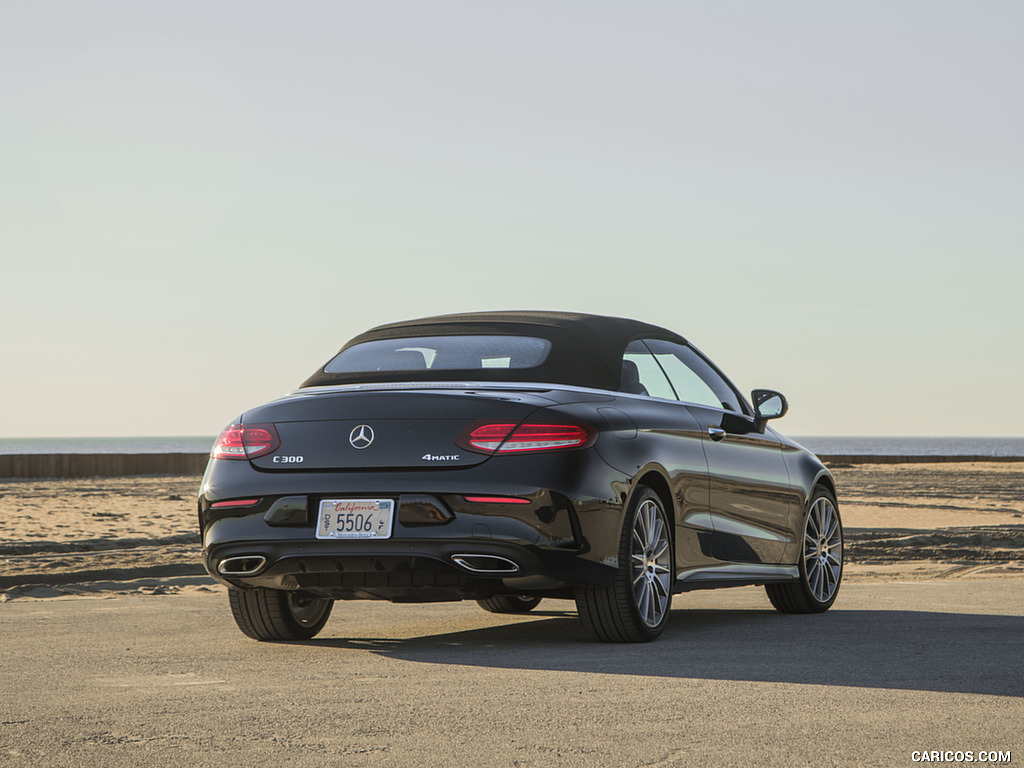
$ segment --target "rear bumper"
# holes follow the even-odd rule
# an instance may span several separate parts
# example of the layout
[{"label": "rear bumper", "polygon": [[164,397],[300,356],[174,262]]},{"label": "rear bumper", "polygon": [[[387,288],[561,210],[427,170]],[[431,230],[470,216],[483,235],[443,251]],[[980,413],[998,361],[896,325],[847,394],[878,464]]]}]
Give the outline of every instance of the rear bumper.
[{"label": "rear bumper", "polygon": [[[578,584],[609,583],[615,569],[583,560],[574,551],[545,549],[517,543],[471,539],[404,539],[344,543],[316,540],[231,542],[207,547],[203,555],[208,572],[229,586],[300,590],[335,599],[379,599],[397,602],[428,602],[486,598],[498,594],[535,594],[569,597]],[[251,574],[240,576],[229,572],[235,566],[259,565]],[[221,572],[225,564],[229,573]]]},{"label": "rear bumper", "polygon": [[[534,594],[568,597],[578,585],[608,583],[615,573],[622,508],[616,490],[625,479],[589,452],[562,455],[558,461],[525,456],[463,470],[354,473],[268,473],[253,469],[246,462],[210,461],[198,502],[206,568],[214,577],[232,586],[300,590],[337,599],[380,599],[409,602],[487,598],[495,594]],[[321,499],[393,499],[395,512],[389,539],[318,540],[314,526]],[[255,502],[245,507],[212,507],[215,502],[245,499]],[[522,503],[479,502],[479,497],[513,497]],[[529,477],[543,485],[517,484],[511,477]],[[242,558],[224,569],[223,562],[232,558]]]}]

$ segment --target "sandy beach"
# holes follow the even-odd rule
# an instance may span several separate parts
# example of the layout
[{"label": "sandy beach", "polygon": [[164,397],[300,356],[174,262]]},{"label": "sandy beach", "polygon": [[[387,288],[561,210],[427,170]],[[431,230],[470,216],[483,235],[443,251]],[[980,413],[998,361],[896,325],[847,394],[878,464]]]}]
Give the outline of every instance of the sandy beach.
[{"label": "sandy beach", "polygon": [[[195,505],[198,476],[138,476],[82,479],[0,480],[0,601],[95,594],[100,592],[152,594],[194,589],[221,589],[205,576],[200,564]],[[1024,575],[1024,464],[979,462],[950,464],[842,465],[833,466],[847,538],[847,580],[899,580]]]}]

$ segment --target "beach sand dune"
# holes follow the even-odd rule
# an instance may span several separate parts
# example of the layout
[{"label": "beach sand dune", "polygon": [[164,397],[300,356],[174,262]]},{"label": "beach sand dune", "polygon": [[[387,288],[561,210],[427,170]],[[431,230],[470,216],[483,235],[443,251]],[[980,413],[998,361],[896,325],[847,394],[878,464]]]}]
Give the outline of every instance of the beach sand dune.
[{"label": "beach sand dune", "polygon": [[910,528],[917,529],[1024,524],[1024,463],[977,462],[971,463],[838,465],[831,468],[835,477],[844,524],[849,528]]},{"label": "beach sand dune", "polygon": [[[142,476],[82,479],[0,480],[0,600],[123,591],[157,594],[197,588],[215,589],[201,566],[196,514],[196,496],[200,478],[193,476]],[[960,578],[1024,573],[1024,463],[975,463],[955,464],[837,465],[834,469],[847,539],[847,578],[854,580]]]},{"label": "beach sand dune", "polygon": [[193,476],[133,476],[59,479],[0,479],[0,542],[7,544],[45,542],[77,542],[96,539],[162,539],[172,535],[195,534],[197,530],[196,499],[201,478]]}]

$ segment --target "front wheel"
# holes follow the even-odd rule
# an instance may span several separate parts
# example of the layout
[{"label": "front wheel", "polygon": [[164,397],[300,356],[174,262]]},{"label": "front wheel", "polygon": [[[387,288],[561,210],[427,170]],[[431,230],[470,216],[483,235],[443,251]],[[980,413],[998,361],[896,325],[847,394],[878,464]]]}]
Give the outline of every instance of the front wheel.
[{"label": "front wheel", "polygon": [[480,607],[489,612],[501,614],[517,614],[526,613],[534,609],[541,601],[540,597],[525,595],[498,595],[485,599],[481,599],[476,601]]},{"label": "front wheel", "polygon": [[843,531],[837,503],[834,495],[823,487],[818,487],[813,494],[804,527],[802,552],[799,567],[799,579],[795,581],[765,585],[766,591],[770,601],[777,610],[784,613],[819,613],[828,610],[835,601],[841,583],[843,568]]},{"label": "front wheel", "polygon": [[302,592],[288,591],[259,588],[245,590],[230,588],[228,592],[232,613],[237,625],[245,635],[260,641],[305,640],[314,637],[326,624],[333,606],[333,600],[315,597]]},{"label": "front wheel", "polygon": [[644,642],[656,639],[666,627],[671,605],[673,572],[671,526],[660,497],[650,488],[640,487],[634,495],[626,514],[620,540],[618,559],[619,567],[611,585],[598,587],[592,586],[584,587],[577,593],[576,602],[579,616],[586,630],[597,639],[606,642]]}]

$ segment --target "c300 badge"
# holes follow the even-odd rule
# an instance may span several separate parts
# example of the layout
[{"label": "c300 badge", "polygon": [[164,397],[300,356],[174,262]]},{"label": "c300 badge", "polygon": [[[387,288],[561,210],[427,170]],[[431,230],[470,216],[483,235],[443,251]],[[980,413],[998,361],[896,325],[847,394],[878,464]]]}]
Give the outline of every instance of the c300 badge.
[{"label": "c300 badge", "polygon": [[369,425],[361,424],[352,429],[350,433],[349,440],[350,444],[355,448],[359,450],[365,449],[371,445],[375,437],[373,429]]}]

